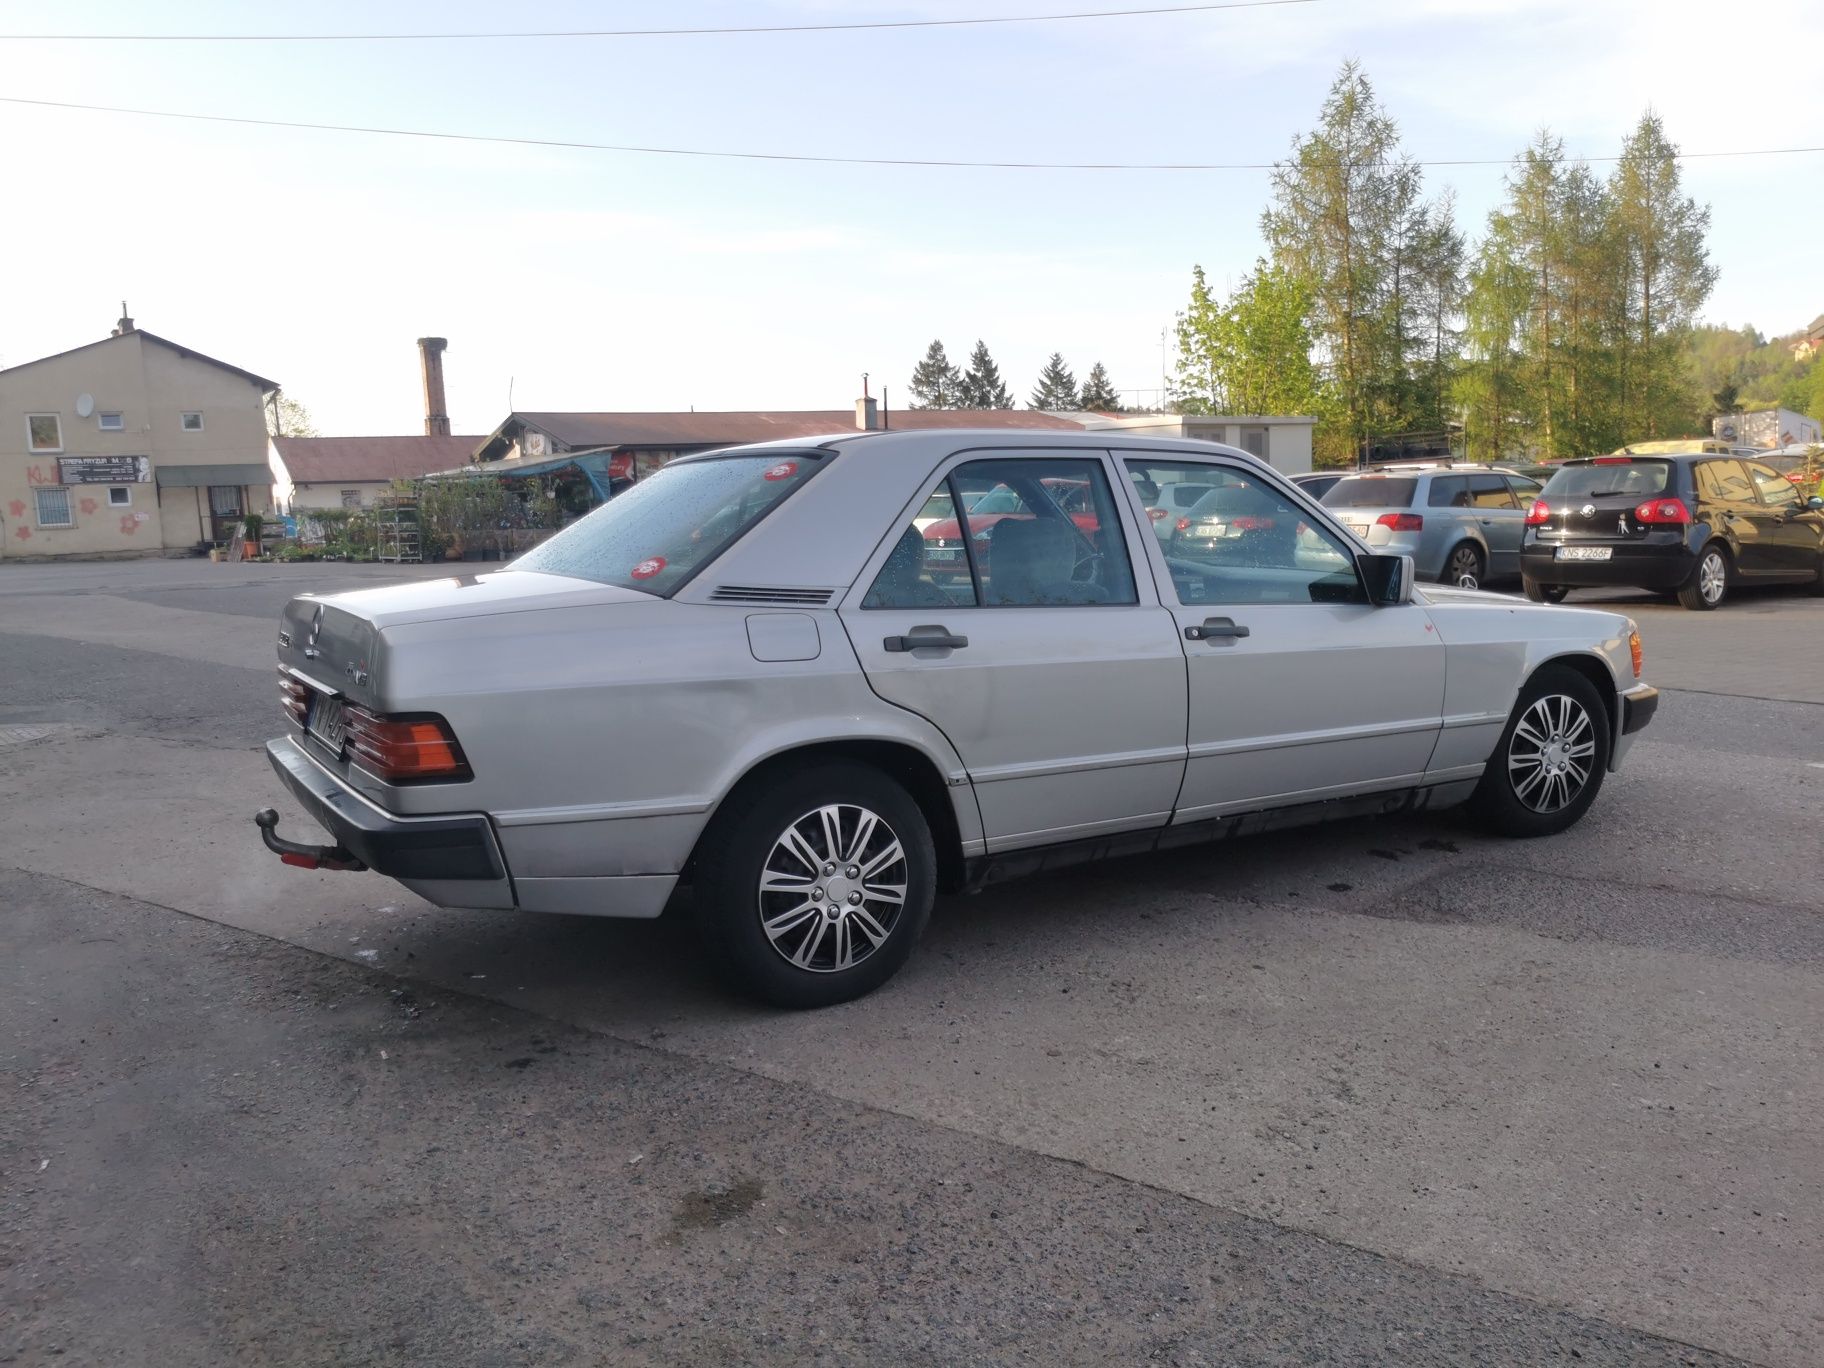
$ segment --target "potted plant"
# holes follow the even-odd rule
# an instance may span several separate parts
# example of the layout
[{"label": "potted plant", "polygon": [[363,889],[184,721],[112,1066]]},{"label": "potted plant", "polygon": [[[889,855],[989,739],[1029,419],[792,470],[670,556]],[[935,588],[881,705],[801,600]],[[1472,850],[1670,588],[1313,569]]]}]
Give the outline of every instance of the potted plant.
[{"label": "potted plant", "polygon": [[259,513],[250,513],[243,518],[243,527],[245,540],[244,549],[245,558],[252,559],[260,555],[263,518]]}]

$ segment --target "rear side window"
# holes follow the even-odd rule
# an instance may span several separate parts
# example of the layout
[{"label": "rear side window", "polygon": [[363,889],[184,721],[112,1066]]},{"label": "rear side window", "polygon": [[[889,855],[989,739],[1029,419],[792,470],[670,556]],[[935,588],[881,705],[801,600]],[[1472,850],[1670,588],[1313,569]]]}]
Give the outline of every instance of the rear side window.
[{"label": "rear side window", "polygon": [[1516,507],[1515,500],[1505,480],[1501,475],[1470,475],[1468,483],[1471,506],[1480,509],[1512,509]]},{"label": "rear side window", "polygon": [[670,465],[644,478],[594,512],[512,562],[509,568],[594,580],[661,596],[670,594],[746,532],[815,473],[826,453],[777,451],[700,459]]},{"label": "rear side window", "polygon": [[1642,499],[1674,489],[1673,464],[1668,461],[1651,459],[1605,458],[1597,461],[1565,465],[1554,473],[1543,489],[1543,496],[1565,498],[1628,496]]},{"label": "rear side window", "polygon": [[1325,506],[1335,508],[1406,508],[1411,506],[1417,487],[1417,479],[1376,476],[1343,479],[1326,491],[1321,500]]},{"label": "rear side window", "polygon": [[1797,508],[1801,502],[1800,492],[1796,486],[1780,473],[1766,466],[1748,462],[1746,469],[1758,492],[1762,502],[1776,507]]},{"label": "rear side window", "polygon": [[1430,482],[1427,499],[1427,507],[1470,507],[1469,485],[1466,478],[1461,476],[1443,476],[1433,478]]}]

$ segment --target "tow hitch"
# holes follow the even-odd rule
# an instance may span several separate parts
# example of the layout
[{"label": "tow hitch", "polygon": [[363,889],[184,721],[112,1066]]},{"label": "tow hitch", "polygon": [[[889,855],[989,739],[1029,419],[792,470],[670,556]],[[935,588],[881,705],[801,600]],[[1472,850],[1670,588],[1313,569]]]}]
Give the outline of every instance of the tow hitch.
[{"label": "tow hitch", "polygon": [[298,844],[278,837],[275,830],[280,814],[269,808],[256,813],[254,821],[260,829],[263,843],[278,855],[283,863],[306,869],[321,869],[343,871],[363,871],[368,867],[350,851],[340,845],[328,846]]}]

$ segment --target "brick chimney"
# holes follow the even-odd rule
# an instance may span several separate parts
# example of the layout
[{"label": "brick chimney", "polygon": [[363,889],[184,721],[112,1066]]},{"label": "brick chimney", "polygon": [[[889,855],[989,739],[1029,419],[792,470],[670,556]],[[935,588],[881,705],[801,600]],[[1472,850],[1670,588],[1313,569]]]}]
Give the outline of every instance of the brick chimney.
[{"label": "brick chimney", "polygon": [[431,436],[450,436],[451,432],[445,393],[442,354],[447,347],[447,339],[439,337],[426,337],[416,339],[421,355],[425,402],[425,434]]}]

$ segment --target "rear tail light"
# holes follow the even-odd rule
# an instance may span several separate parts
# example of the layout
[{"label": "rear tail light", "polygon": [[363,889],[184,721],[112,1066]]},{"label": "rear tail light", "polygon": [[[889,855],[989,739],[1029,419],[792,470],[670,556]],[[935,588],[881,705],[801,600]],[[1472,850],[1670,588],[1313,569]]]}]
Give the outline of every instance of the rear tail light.
[{"label": "rear tail light", "polygon": [[1548,524],[1552,515],[1549,505],[1544,500],[1536,500],[1531,506],[1524,520],[1526,526],[1536,526]]},{"label": "rear tail light", "polygon": [[1633,674],[1637,680],[1641,677],[1643,669],[1643,648],[1640,632],[1636,629],[1631,631],[1629,641]]},{"label": "rear tail light", "polygon": [[1180,532],[1188,531],[1191,525],[1188,516],[1180,516],[1175,523],[1175,529]]},{"label": "rear tail light", "polygon": [[1646,525],[1686,525],[1693,521],[1691,511],[1681,499],[1675,498],[1649,500],[1639,505],[1634,511],[1635,520]]},{"label": "rear tail light", "polygon": [[1148,517],[1151,521],[1156,522],[1162,521],[1170,516],[1167,509],[1157,507],[1147,508]]},{"label": "rear tail light", "polygon": [[434,714],[382,716],[352,704],[344,710],[349,747],[365,768],[388,782],[427,780],[457,781],[472,778],[472,771],[446,720]]},{"label": "rear tail light", "polygon": [[297,726],[304,727],[308,717],[310,689],[281,669],[280,675],[281,704]]},{"label": "rear tail light", "polygon": [[1422,532],[1424,523],[1421,515],[1409,513],[1386,513],[1377,518],[1377,525],[1384,526],[1395,532]]},{"label": "rear tail light", "polygon": [[1630,464],[1633,458],[1626,456],[1605,456],[1595,458],[1592,463],[1596,465],[1619,465]]}]

